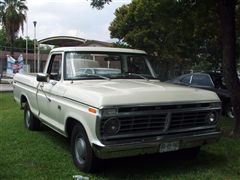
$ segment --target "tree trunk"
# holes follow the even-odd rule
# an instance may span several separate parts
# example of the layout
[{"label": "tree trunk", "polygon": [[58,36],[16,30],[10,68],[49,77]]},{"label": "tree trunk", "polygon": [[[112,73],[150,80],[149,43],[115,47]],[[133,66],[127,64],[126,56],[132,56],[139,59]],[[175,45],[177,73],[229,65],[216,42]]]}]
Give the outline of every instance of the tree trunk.
[{"label": "tree trunk", "polygon": [[13,35],[10,35],[10,54],[13,58],[14,52],[14,39]]},{"label": "tree trunk", "polygon": [[237,137],[240,137],[240,82],[238,78],[236,64],[237,64],[236,57],[236,40],[235,19],[235,12],[236,0],[218,0],[218,8],[220,17],[222,33],[223,55],[223,66],[224,76],[226,83],[227,87],[229,90],[231,95],[231,99],[234,110],[235,122],[232,134]]}]

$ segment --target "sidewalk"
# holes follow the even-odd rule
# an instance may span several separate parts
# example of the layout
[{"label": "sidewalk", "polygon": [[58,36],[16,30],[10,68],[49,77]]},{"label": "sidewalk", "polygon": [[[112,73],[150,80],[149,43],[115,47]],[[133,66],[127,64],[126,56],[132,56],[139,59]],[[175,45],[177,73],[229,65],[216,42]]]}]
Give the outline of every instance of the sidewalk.
[{"label": "sidewalk", "polygon": [[12,84],[0,84],[0,93],[3,92],[12,92],[13,91],[13,87]]}]

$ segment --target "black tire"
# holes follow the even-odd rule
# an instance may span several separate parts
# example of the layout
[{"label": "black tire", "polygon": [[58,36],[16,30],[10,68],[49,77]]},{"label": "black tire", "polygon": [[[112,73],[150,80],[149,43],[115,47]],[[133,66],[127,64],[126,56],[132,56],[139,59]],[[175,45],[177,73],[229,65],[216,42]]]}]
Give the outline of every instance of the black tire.
[{"label": "black tire", "polygon": [[31,111],[28,103],[26,103],[24,109],[24,124],[26,128],[32,131],[38,131],[40,128],[40,122],[38,118],[37,120],[36,116],[35,118]]},{"label": "black tire", "polygon": [[232,107],[231,103],[228,103],[226,106],[226,113],[227,117],[231,118],[232,120],[234,118],[233,109],[233,105]]},{"label": "black tire", "polygon": [[78,124],[74,126],[73,131],[71,135],[71,152],[73,159],[74,163],[81,171],[86,172],[86,173],[95,171],[97,167],[97,165],[99,161],[96,157],[92,149],[90,144],[86,133],[84,128],[79,124]]}]

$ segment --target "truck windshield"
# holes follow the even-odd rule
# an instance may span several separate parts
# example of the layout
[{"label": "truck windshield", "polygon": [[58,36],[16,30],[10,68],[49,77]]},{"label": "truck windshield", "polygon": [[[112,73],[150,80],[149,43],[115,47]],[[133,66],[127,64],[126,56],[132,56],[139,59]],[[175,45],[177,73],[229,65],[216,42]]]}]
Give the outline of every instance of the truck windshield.
[{"label": "truck windshield", "polygon": [[146,55],[142,54],[137,54],[115,53],[105,53],[107,52],[102,53],[96,52],[97,53],[89,52],[67,52],[65,55],[65,70],[64,74],[65,76],[65,80],[71,80],[94,79],[155,79],[156,77],[154,72]]}]

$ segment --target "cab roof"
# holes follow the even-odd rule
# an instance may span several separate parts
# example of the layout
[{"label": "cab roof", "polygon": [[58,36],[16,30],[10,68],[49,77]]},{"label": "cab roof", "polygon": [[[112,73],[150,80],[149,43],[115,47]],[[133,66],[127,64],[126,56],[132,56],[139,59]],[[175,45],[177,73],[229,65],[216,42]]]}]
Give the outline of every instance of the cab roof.
[{"label": "cab roof", "polygon": [[123,48],[117,48],[101,47],[61,47],[59,48],[55,48],[50,51],[53,52],[68,52],[77,51],[82,52],[80,51],[85,52],[106,52],[127,53],[142,54],[146,55],[147,53],[145,51],[133,49]]}]

